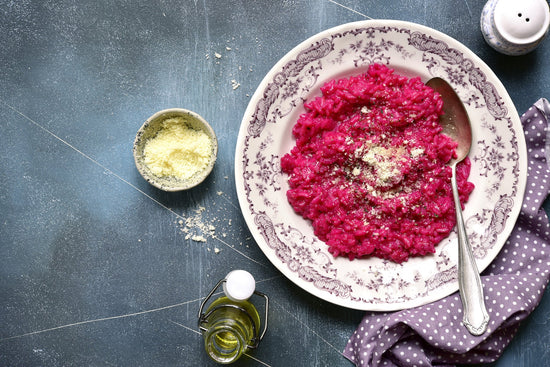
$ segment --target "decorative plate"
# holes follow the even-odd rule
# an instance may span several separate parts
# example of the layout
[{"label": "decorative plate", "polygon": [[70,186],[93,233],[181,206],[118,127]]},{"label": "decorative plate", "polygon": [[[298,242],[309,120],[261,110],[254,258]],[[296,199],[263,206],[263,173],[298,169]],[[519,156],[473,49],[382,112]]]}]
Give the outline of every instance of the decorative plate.
[{"label": "decorative plate", "polygon": [[317,34],[296,47],[281,59],[265,77],[252,98],[241,123],[236,150],[235,164],[236,184],[240,205],[247,224],[258,245],[269,259],[285,276],[311,294],[338,305],[361,310],[386,311],[410,308],[438,300],[458,290],[457,275],[457,235],[453,232],[437,246],[435,254],[411,259],[401,264],[375,258],[354,259],[334,258],[328,251],[327,245],[315,237],[310,222],[297,215],[286,199],[287,177],[280,169],[280,158],[292,148],[294,141],[291,131],[299,115],[304,112],[303,102],[321,94],[319,87],[329,80],[363,73],[371,63],[382,63],[409,77],[420,76],[424,82],[437,75],[450,82],[457,91],[465,105],[473,125],[473,145],[470,155],[472,166],[470,179],[476,186],[465,206],[464,217],[479,270],[485,269],[498,254],[514,226],[521,207],[527,173],[527,156],[523,131],[517,111],[502,84],[486,64],[461,43],[435,30],[409,22],[386,20],[369,20],[342,25]]}]

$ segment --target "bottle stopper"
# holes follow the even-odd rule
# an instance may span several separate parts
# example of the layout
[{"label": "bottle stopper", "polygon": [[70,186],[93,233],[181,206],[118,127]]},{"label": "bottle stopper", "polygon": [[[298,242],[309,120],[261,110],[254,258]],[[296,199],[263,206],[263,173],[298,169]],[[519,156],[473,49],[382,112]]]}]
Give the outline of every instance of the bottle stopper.
[{"label": "bottle stopper", "polygon": [[253,276],[248,272],[244,270],[233,270],[227,275],[223,284],[223,290],[226,296],[230,299],[238,302],[247,300],[251,297],[255,290],[255,280]]},{"label": "bottle stopper", "polygon": [[484,7],[481,16],[481,31],[487,43],[497,51],[509,55],[521,55],[530,52],[536,48],[547,35],[550,25],[550,9],[546,0],[489,0]]}]

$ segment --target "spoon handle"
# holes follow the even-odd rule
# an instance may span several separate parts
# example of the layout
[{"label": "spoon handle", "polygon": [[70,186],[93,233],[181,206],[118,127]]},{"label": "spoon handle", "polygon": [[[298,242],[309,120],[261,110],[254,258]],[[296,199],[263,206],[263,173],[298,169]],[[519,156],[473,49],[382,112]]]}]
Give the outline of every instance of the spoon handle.
[{"label": "spoon handle", "polygon": [[463,323],[471,334],[477,336],[481,335],[486,331],[489,319],[484,300],[483,288],[477,267],[467,235],[463,218],[456,179],[456,164],[453,164],[451,181],[456,214],[458,235],[458,249],[459,253],[458,262],[458,273],[459,289],[463,307]]}]

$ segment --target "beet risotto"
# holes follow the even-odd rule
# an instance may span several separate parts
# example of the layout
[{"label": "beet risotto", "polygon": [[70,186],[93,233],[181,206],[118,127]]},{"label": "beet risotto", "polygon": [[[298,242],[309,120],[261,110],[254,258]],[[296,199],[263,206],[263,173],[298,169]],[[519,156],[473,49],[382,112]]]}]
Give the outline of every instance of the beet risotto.
[{"label": "beet risotto", "polygon": [[[435,252],[436,245],[450,233],[455,224],[455,212],[450,182],[451,170],[446,164],[455,154],[456,143],[442,133],[438,120],[443,102],[438,94],[422,83],[419,77],[407,78],[382,65],[372,64],[366,73],[346,79],[332,80],[321,86],[322,95],[305,104],[306,112],[300,116],[292,131],[297,143],[281,160],[282,170],[289,175],[288,200],[296,212],[312,222],[315,235],[329,246],[329,251],[335,256],[346,256],[350,259],[374,256],[400,263],[408,260],[409,256],[420,256]],[[462,204],[466,202],[474,186],[468,179],[471,161],[466,160],[457,167],[457,180]]]}]

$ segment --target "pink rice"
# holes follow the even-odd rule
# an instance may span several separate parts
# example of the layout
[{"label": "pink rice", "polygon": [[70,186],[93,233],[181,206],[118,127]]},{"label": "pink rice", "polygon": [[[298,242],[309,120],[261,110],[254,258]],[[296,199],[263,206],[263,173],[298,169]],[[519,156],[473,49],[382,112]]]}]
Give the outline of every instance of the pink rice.
[{"label": "pink rice", "polygon": [[[451,170],[446,164],[455,154],[456,143],[441,133],[438,117],[442,112],[442,101],[439,95],[417,78],[409,78],[395,74],[393,70],[378,64],[372,64],[366,73],[346,79],[328,81],[321,89],[323,95],[305,104],[306,113],[302,114],[293,128],[296,144],[281,160],[282,170],[289,175],[288,200],[296,212],[312,222],[315,235],[326,243],[334,256],[346,256],[350,259],[374,256],[400,263],[408,260],[409,256],[421,256],[435,252],[436,245],[449,234],[456,222],[450,182]],[[459,190],[462,203],[466,202],[474,186],[468,180],[471,163],[467,160],[457,168]]]}]

